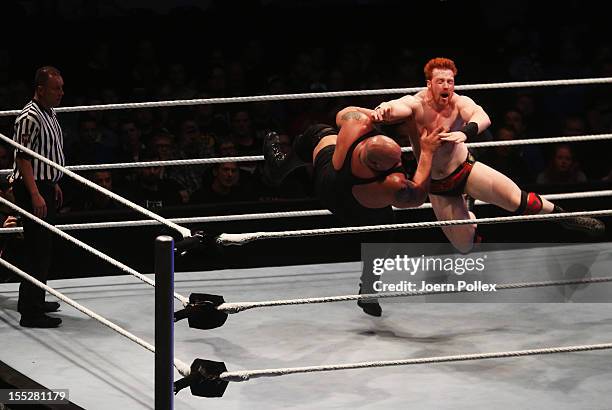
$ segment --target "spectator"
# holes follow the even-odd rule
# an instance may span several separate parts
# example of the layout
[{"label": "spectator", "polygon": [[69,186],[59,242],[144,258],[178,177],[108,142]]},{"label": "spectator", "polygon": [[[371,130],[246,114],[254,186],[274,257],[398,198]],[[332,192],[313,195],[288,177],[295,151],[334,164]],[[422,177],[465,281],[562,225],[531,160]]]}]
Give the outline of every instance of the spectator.
[{"label": "spectator", "polygon": [[[107,195],[88,187],[83,187],[84,190],[80,196],[80,201],[71,209],[77,211],[95,211],[120,209],[122,208],[121,204]],[[115,192],[113,173],[109,170],[98,170],[91,173],[90,180],[96,184],[110,191]]]},{"label": "spectator", "polygon": [[[533,174],[530,166],[521,156],[519,147],[513,146],[499,146],[488,149],[482,158],[482,162],[488,165],[511,178],[520,186],[533,182]],[[506,127],[501,127],[495,134],[495,141],[508,141],[515,140],[516,136],[514,130]]]},{"label": "spectator", "polygon": [[138,162],[145,148],[142,139],[142,133],[137,123],[132,119],[124,119],[120,125],[120,149],[118,157],[120,162]]},{"label": "spectator", "polygon": [[[206,104],[194,106],[191,107],[191,115],[197,123],[199,128],[202,133],[216,135],[228,133],[228,126],[226,118],[215,110],[216,105]],[[196,98],[206,99],[211,97],[208,93],[200,93]]]},{"label": "spectator", "polygon": [[214,152],[215,138],[210,134],[204,134],[195,120],[191,118],[187,118],[181,122],[178,142],[179,148],[185,158],[209,158],[214,156]]},{"label": "spectator", "polygon": [[[528,127],[524,120],[523,114],[517,109],[512,109],[505,112],[503,118],[503,126],[513,130],[516,139],[535,138],[541,136],[532,134],[533,130]],[[520,148],[521,155],[528,164],[529,164],[533,174],[536,175],[546,167],[544,156],[540,147],[536,145],[527,145]]]},{"label": "spectator", "polygon": [[151,40],[145,39],[140,39],[136,45],[135,54],[136,59],[132,67],[131,76],[131,81],[132,87],[131,94],[145,100],[154,94],[154,90],[159,86],[159,80],[161,72],[157,59],[156,50]]},{"label": "spectator", "polygon": [[[181,200],[182,203],[188,203],[190,197],[200,186],[200,179],[194,173],[191,167],[181,166],[170,166],[159,169],[161,179],[168,180],[172,180],[182,187],[180,190]],[[166,130],[161,130],[151,139],[151,150],[159,160],[165,161],[185,159],[178,150],[174,136]]]},{"label": "spectator", "polygon": [[587,180],[586,176],[582,171],[574,158],[574,154],[572,149],[569,145],[561,144],[556,146],[553,150],[552,156],[546,169],[538,175],[536,182],[540,184],[566,184],[586,182]]},{"label": "spectator", "polygon": [[241,109],[234,112],[231,117],[231,125],[230,136],[236,146],[237,151],[239,156],[260,155],[262,151],[262,146],[261,139],[258,138],[256,131],[253,127],[250,113],[246,110]]},{"label": "spectator", "polygon": [[84,116],[79,120],[78,133],[78,140],[73,143],[67,155],[67,162],[70,164],[94,164],[111,163],[116,161],[116,152],[114,147],[106,143],[105,137],[101,129],[99,128],[97,120],[88,116]]},{"label": "spectator", "polygon": [[[131,196],[132,200],[140,205],[153,210],[164,207],[179,205],[183,202],[182,197],[180,192],[184,190],[184,187],[174,180],[162,178],[164,167],[142,167],[137,169],[137,178],[135,182],[129,190],[128,196]],[[143,157],[143,161],[153,161],[160,160],[160,157],[154,153],[148,153]]]},{"label": "spectator", "polygon": [[171,63],[167,69],[167,80],[160,90],[160,94],[161,98],[170,100],[185,99],[190,99],[195,98],[194,84],[191,83],[187,78],[184,65],[179,63]]},{"label": "spectator", "polygon": [[[237,151],[237,156],[250,156],[261,155],[263,147],[262,142],[253,126],[249,111],[240,109],[232,113],[230,125],[230,137],[234,143]],[[240,162],[238,165],[241,170],[247,172],[252,176],[256,173],[257,166],[257,162]]]},{"label": "spectator", "polygon": [[190,203],[198,204],[246,201],[255,199],[252,190],[252,185],[242,184],[242,173],[238,166],[235,162],[215,163],[212,169],[212,179],[208,184],[203,184],[201,189],[195,192]]},{"label": "spectator", "polygon": [[235,143],[230,139],[221,137],[216,139],[215,152],[218,157],[229,157],[238,156],[238,152]]},{"label": "spectator", "polygon": [[587,133],[587,128],[586,123],[582,117],[578,115],[569,115],[563,120],[563,124],[561,132],[561,135],[566,136],[572,136],[583,135]]}]

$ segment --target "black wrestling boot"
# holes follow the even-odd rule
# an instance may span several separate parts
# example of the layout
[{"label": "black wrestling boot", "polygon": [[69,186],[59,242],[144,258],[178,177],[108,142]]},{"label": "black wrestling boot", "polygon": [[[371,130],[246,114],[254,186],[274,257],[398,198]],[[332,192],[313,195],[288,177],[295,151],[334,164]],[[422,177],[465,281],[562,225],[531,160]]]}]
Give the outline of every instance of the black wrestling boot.
[{"label": "black wrestling boot", "polygon": [[55,328],[59,326],[63,321],[59,318],[52,317],[41,313],[40,314],[30,315],[22,315],[20,322],[20,326],[24,327],[33,328]]},{"label": "black wrestling boot", "polygon": [[48,313],[57,312],[60,308],[60,304],[57,302],[49,301],[45,301],[42,308],[43,312]]},{"label": "black wrestling boot", "polygon": [[264,139],[264,156],[266,160],[275,165],[280,165],[287,159],[287,155],[283,153],[280,147],[280,138],[278,134],[274,131],[270,131],[265,134]]},{"label": "black wrestling boot", "polygon": [[298,158],[291,151],[288,155],[282,151],[280,145],[280,136],[275,132],[270,130],[264,137],[263,147],[265,160],[263,173],[266,180],[275,186],[280,185],[286,177],[296,169],[306,165],[305,163]]},{"label": "black wrestling boot", "polygon": [[[360,308],[367,314],[372,316],[379,317],[382,315],[382,309],[380,305],[377,300],[370,300],[366,301],[362,300],[358,300],[357,303]],[[359,295],[363,294],[362,290],[362,286],[363,285],[359,284]]]},{"label": "black wrestling boot", "polygon": [[[606,227],[604,222],[596,218],[580,216],[567,218],[555,220],[560,226],[567,230],[583,233],[593,238],[597,238],[602,237],[605,233]],[[558,206],[554,205],[553,214],[568,212]]]}]

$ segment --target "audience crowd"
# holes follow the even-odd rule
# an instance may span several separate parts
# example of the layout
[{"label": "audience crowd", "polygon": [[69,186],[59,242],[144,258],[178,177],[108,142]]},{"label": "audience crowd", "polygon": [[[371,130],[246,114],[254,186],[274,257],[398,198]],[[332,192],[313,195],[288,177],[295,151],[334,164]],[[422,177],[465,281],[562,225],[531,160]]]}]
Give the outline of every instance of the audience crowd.
[{"label": "audience crowd", "polygon": [[[458,84],[497,81],[501,82],[596,77],[612,77],[612,49],[605,38],[584,45],[586,27],[578,21],[566,21],[554,39],[534,22],[487,23],[497,38],[486,59],[463,52],[413,46],[412,41],[381,47],[375,39],[317,42],[306,46],[278,48],[287,41],[246,35],[230,48],[210,40],[205,43],[172,37],[183,55],[168,50],[173,44],[143,30],[131,37],[101,37],[87,46],[79,56],[49,62],[62,70],[66,84],[63,106],[131,102],[424,86],[422,66],[428,59],[440,55],[454,59],[459,67]],[[362,97],[325,98],[284,101],[91,111],[60,114],[65,140],[65,152],[68,165],[262,155],[262,138],[269,129],[281,133],[284,148],[290,150],[293,137],[314,121],[332,123],[338,109],[350,104],[372,108],[394,94]],[[212,165],[166,166],[84,172],[92,181],[151,209],[172,206],[248,201],[267,201],[313,197],[309,168],[304,168],[278,188],[267,180],[261,162],[224,162]],[[544,137],[612,133],[612,101],[609,97],[609,85],[593,86],[574,86],[461,92],[476,99],[491,116],[493,125],[481,139],[505,141]],[[521,185],[582,183],[612,179],[611,142],[597,142],[551,145],[528,145],[477,150],[478,159],[508,175]],[[9,47],[0,51],[0,94],[0,109],[17,109],[30,99],[31,83],[12,74],[18,58]],[[117,209],[118,203],[64,178],[64,212]],[[0,169],[12,168],[12,149],[0,144]],[[14,117],[0,117],[0,133],[11,137]]]}]

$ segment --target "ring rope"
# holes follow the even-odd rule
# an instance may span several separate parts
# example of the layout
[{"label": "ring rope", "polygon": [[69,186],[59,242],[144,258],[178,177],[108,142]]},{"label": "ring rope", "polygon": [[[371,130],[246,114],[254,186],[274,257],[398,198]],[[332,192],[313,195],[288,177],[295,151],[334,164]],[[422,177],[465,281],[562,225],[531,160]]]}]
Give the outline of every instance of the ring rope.
[{"label": "ring rope", "polygon": [[[549,137],[502,141],[492,141],[480,142],[466,143],[467,148],[483,148],[488,147],[511,146],[529,145],[568,142],[575,142],[592,141],[612,139],[612,134],[586,134],[588,135],[574,136]],[[412,151],[411,147],[403,147],[401,151]]]},{"label": "ring rope", "polygon": [[517,357],[550,354],[600,350],[608,349],[612,349],[612,343],[601,344],[570,346],[499,352],[456,355],[448,356],[442,356],[401,360],[392,360],[364,362],[345,364],[284,368],[224,372],[217,377],[222,380],[234,382],[243,382],[255,378],[283,376],[293,374],[368,368],[411,365],[420,364],[465,361],[499,358]]},{"label": "ring rope", "polygon": [[[128,109],[162,107],[214,104],[223,104],[270,101],[280,101],[319,98],[325,98],[355,96],[365,96],[389,94],[407,94],[417,92],[425,87],[420,87],[361,90],[311,93],[298,93],[237,97],[231,97],[161,101],[135,103],[103,104],[84,106],[61,107],[54,109],[58,112],[100,111],[107,110]],[[582,85],[612,83],[612,77],[535,81],[475,84],[469,85],[459,85],[454,88],[457,90],[481,90],[538,87],[553,86]],[[19,114],[22,110],[6,110],[0,112],[0,116],[14,116]]]},{"label": "ring rope", "polygon": [[[242,156],[226,157],[206,158],[150,161],[115,163],[75,165],[64,167],[73,171],[84,171],[114,169],[141,168],[145,167],[168,166],[187,166],[194,165],[213,164],[227,162],[249,162],[264,161],[264,155],[254,155],[252,156]],[[464,144],[469,148],[484,148],[502,146],[513,146],[567,142],[577,142],[607,140],[612,139],[612,134],[590,134],[578,136],[571,136],[539,138],[504,141],[493,141],[468,143]],[[412,152],[412,147],[402,147],[402,152]],[[11,172],[11,169],[2,169],[0,174],[7,174]]]},{"label": "ring rope", "polygon": [[[321,209],[319,210],[287,211],[283,212],[261,213],[254,213],[231,215],[223,215],[199,217],[169,218],[169,220],[178,224],[188,224],[218,222],[240,221],[249,220],[259,220],[283,218],[319,216],[328,216],[333,214],[328,210]],[[152,220],[133,220],[129,221],[104,222],[88,223],[80,223],[56,225],[57,228],[64,231],[77,230],[98,229],[132,227],[154,226],[159,225],[159,222]],[[597,191],[590,191],[555,194],[546,194],[540,196],[549,200],[578,199],[600,197],[612,196],[612,190],[601,190]],[[399,208],[393,207],[394,211],[408,211],[416,209],[429,209],[433,207],[430,203],[425,203],[418,207],[408,208]],[[23,232],[23,227],[16,227],[12,228],[0,228],[0,234],[10,234]],[[476,199],[475,206],[490,205],[491,204]]]},{"label": "ring rope", "polygon": [[[0,264],[6,268],[10,269],[18,275],[51,294],[85,314],[139,345],[152,352],[155,353],[155,347],[151,344],[129,332],[121,327],[66,296],[60,292],[38,280],[0,257]],[[174,358],[174,365],[179,372],[184,376],[190,375],[190,366],[178,359]]]},{"label": "ring rope", "polygon": [[60,171],[93,189],[145,215],[180,233],[184,238],[191,237],[191,231],[172,222],[171,222],[147,209],[128,200],[119,195],[116,194],[107,189],[103,188],[81,176],[52,161],[5,136],[0,133],[0,138],[4,140],[16,148],[30,155]]},{"label": "ring rope", "polygon": [[[349,295],[311,298],[303,298],[283,300],[252,302],[223,303],[216,307],[217,310],[230,314],[235,314],[246,310],[258,308],[297,305],[329,303],[390,298],[434,295],[439,294],[468,293],[474,293],[479,291],[473,290],[461,289],[463,290],[421,291],[395,292],[387,292],[372,294]],[[525,282],[519,283],[497,284],[495,290],[513,290],[518,289],[574,285],[612,282],[612,277],[594,277],[596,278],[574,279],[551,281]]]},{"label": "ring rope", "polygon": [[[0,203],[9,207],[19,212],[28,218],[48,229],[54,233],[83,249],[91,253],[119,269],[136,277],[145,283],[155,287],[155,281],[152,280],[126,265],[116,260],[94,248],[62,231],[56,227],[39,218],[0,196]],[[174,297],[186,306],[189,302],[188,298],[175,292]]]},{"label": "ring rope", "polygon": [[233,245],[242,245],[249,242],[265,239],[280,239],[309,236],[320,236],[334,234],[345,234],[386,231],[391,230],[418,229],[438,227],[458,225],[507,223],[569,218],[580,216],[605,216],[612,215],[612,209],[607,210],[568,212],[553,214],[527,215],[473,219],[433,221],[379,225],[326,228],[288,231],[266,232],[259,232],[232,234],[222,233],[216,239],[217,243],[224,246]]}]

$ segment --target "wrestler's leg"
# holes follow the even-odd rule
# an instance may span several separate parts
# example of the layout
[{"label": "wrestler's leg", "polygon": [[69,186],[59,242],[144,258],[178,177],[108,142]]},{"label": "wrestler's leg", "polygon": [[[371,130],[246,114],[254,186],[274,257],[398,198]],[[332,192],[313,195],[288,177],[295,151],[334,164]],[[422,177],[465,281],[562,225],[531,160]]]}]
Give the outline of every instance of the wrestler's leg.
[{"label": "wrestler's leg", "polygon": [[[293,144],[293,150],[299,159],[306,163],[312,162],[316,155],[316,148],[325,137],[334,135],[335,137],[338,132],[335,128],[325,124],[315,124],[310,126],[301,134],[295,137]],[[315,155],[312,155],[314,151]]]},{"label": "wrestler's leg", "polygon": [[[265,159],[263,173],[265,181],[270,184],[276,186],[280,185],[285,179],[290,174],[296,169],[304,166],[309,163],[313,163],[319,150],[325,146],[335,143],[335,138],[332,143],[329,136],[336,137],[337,131],[333,128],[324,124],[316,124],[309,127],[301,134],[295,137],[291,153],[287,154],[280,148],[280,137],[276,132],[272,131],[268,132],[264,137],[263,151]],[[324,140],[328,141],[324,144],[320,144]]]},{"label": "wrestler's leg", "polygon": [[[505,175],[481,162],[476,162],[468,178],[467,183],[465,188],[465,192],[472,197],[498,206],[510,212],[516,212],[521,205],[522,192],[518,185]],[[542,202],[542,206],[538,213],[546,214],[553,212],[554,204],[547,200],[540,197]],[[526,214],[531,212],[522,212]]]},{"label": "wrestler's leg", "polygon": [[[429,197],[435,214],[438,220],[475,219],[475,215],[468,210],[467,204],[464,198],[459,196],[442,196],[429,194]],[[462,253],[466,253],[470,251],[474,244],[476,229],[476,224],[470,224],[468,225],[461,225],[442,227],[443,232],[454,247]]]},{"label": "wrestler's leg", "polygon": [[[536,194],[523,192],[514,182],[504,175],[482,163],[476,162],[468,178],[465,189],[466,193],[475,198],[496,205],[509,211],[520,215],[537,213],[544,214],[565,212],[564,210]],[[561,219],[556,222],[565,229],[583,233],[593,237],[599,237],[605,234],[606,227],[604,222],[596,218],[579,216]]]}]

